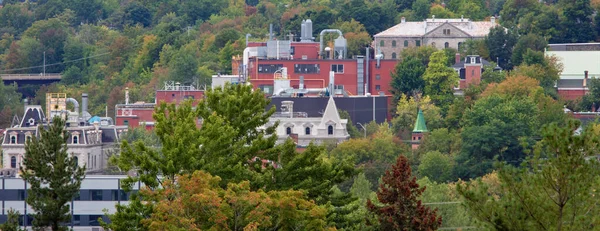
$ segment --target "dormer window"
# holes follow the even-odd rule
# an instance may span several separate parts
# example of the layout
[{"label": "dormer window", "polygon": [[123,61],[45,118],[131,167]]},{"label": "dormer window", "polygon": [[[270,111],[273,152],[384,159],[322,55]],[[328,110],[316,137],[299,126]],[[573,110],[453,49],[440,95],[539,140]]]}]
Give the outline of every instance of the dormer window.
[{"label": "dormer window", "polygon": [[78,132],[74,132],[70,135],[72,135],[72,144],[80,144],[79,134],[80,135]]},{"label": "dormer window", "polygon": [[310,127],[306,127],[305,130],[305,135],[310,135],[311,133],[311,128]]},{"label": "dormer window", "polygon": [[28,121],[29,125],[34,126],[35,124],[35,120],[32,118],[31,117]]},{"label": "dormer window", "polygon": [[293,132],[292,131],[291,127],[287,127],[286,130],[286,134],[289,135]]},{"label": "dormer window", "polygon": [[10,144],[17,144],[17,134],[15,133],[11,133],[10,136]]},{"label": "dormer window", "polygon": [[328,127],[328,135],[333,135],[334,131],[333,127],[334,126],[330,125]]}]

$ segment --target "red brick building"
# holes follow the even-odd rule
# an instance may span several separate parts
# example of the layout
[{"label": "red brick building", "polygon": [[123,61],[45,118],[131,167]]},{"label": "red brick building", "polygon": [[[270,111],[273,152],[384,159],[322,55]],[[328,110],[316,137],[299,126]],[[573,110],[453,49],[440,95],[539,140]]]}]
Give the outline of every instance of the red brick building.
[{"label": "red brick building", "polygon": [[198,103],[197,99],[201,99],[204,95],[204,91],[195,89],[193,86],[180,86],[171,82],[167,82],[162,90],[156,90],[155,103],[137,102],[130,105],[127,91],[126,94],[126,104],[117,104],[115,107],[115,123],[118,125],[125,125],[134,128],[140,126],[145,125],[148,130],[152,129],[154,126],[154,120],[152,117],[153,112],[156,105],[163,102],[168,103],[174,103],[179,104],[185,100],[192,99],[194,107]]}]

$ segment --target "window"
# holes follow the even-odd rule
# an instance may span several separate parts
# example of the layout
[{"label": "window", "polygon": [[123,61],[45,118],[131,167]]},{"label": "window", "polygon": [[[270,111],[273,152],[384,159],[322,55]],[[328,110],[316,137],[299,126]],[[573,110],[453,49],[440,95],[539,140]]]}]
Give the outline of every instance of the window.
[{"label": "window", "polygon": [[384,42],[382,39],[380,42],[380,46],[383,47],[384,47]]},{"label": "window", "polygon": [[25,195],[26,191],[24,190],[18,190],[18,200],[25,200]]},{"label": "window", "polygon": [[111,200],[113,201],[117,201],[119,200],[118,195],[119,197],[119,190],[111,190]]},{"label": "window", "polygon": [[461,49],[462,47],[462,42],[459,42],[458,45],[458,49]]},{"label": "window", "polygon": [[74,201],[78,201],[81,200],[81,196],[80,191],[77,191],[77,193],[74,197],[73,199]]},{"label": "window", "polygon": [[29,142],[31,142],[32,137],[31,134],[27,134],[27,132],[25,137],[26,139],[26,143]]},{"label": "window", "polygon": [[416,40],[415,42],[417,47],[420,47],[421,45],[421,41],[420,40]]},{"label": "window", "polygon": [[79,136],[77,135],[73,135],[72,139],[73,138],[72,142],[73,140],[73,144],[79,144]]},{"label": "window", "polygon": [[380,91],[381,90],[380,85],[375,85],[375,89],[376,91]]},{"label": "window", "polygon": [[15,135],[11,135],[10,140],[10,144],[16,144],[17,142],[17,136]]},{"label": "window", "polygon": [[392,59],[396,59],[397,57],[396,58],[396,53],[394,53],[396,52],[392,53]]},{"label": "window", "polygon": [[89,225],[92,226],[98,226],[100,225],[98,219],[102,217],[102,215],[90,215],[89,218]]},{"label": "window", "polygon": [[272,74],[283,67],[283,64],[259,64],[258,67],[258,72],[261,73],[268,73]]},{"label": "window", "polygon": [[90,193],[90,200],[95,201],[101,201],[102,199],[102,190],[91,190],[89,191]]},{"label": "window", "polygon": [[291,127],[287,127],[286,130],[286,134],[289,135],[293,132],[292,131]]},{"label": "window", "polygon": [[375,78],[376,76],[376,80],[380,80],[381,78],[380,74],[376,74]]},{"label": "window", "polygon": [[449,43],[447,42],[445,42],[444,46],[445,48],[449,48]]},{"label": "window", "polygon": [[437,43],[433,42],[430,44],[435,47],[437,45],[435,44]]},{"label": "window", "polygon": [[471,75],[474,76],[475,72],[474,74],[474,70],[473,69]]},{"label": "window", "polygon": [[305,130],[305,135],[310,135],[311,134],[311,130],[310,127],[306,127]]},{"label": "window", "polygon": [[294,67],[294,73],[319,73],[320,71],[320,65],[318,64],[295,64]]},{"label": "window", "polygon": [[123,125],[128,126],[129,125],[129,121],[128,120],[124,120],[123,123]]},{"label": "window", "polygon": [[75,156],[73,158],[75,162],[75,167],[79,166],[78,165],[78,158],[79,157]]},{"label": "window", "polygon": [[333,127],[334,126],[330,125],[328,127],[328,135],[333,135]]},{"label": "window", "polygon": [[11,168],[16,168],[17,161],[16,160],[16,156],[11,156]]},{"label": "window", "polygon": [[79,226],[80,224],[80,215],[73,215],[72,225],[75,226]]},{"label": "window", "polygon": [[409,43],[408,40],[404,40],[404,47],[408,47]]},{"label": "window", "polygon": [[446,35],[450,35],[450,29],[443,29],[443,34]]},{"label": "window", "polygon": [[127,201],[129,198],[129,193],[125,192],[124,190],[120,190],[120,200],[123,201]]},{"label": "window", "polygon": [[336,73],[344,73],[344,65],[342,64],[332,64],[331,67],[331,71],[335,72]]},{"label": "window", "polygon": [[392,42],[392,47],[396,47],[396,42],[394,39]]}]

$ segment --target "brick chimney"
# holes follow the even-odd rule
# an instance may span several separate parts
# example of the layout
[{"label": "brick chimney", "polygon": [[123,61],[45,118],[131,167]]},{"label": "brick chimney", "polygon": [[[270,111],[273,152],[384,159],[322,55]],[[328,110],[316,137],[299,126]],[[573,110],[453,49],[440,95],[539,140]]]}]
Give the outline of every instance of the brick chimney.
[{"label": "brick chimney", "polygon": [[460,53],[456,53],[455,56],[455,63],[457,64],[461,62],[461,57]]},{"label": "brick chimney", "polygon": [[405,23],[406,21],[405,17],[402,17],[401,19],[401,23]]}]

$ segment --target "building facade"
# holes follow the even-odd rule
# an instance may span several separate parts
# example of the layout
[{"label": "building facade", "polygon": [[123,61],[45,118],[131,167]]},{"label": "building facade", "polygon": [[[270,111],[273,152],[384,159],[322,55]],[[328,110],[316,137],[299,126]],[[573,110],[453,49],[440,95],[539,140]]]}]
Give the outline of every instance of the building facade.
[{"label": "building facade", "polygon": [[589,91],[587,84],[590,78],[600,78],[600,43],[567,43],[565,44],[549,44],[545,51],[545,56],[554,57],[564,67],[560,75],[560,79],[557,81],[556,86],[558,93],[563,100],[575,100],[580,98]]},{"label": "building facade", "polygon": [[278,143],[282,143],[291,137],[296,141],[297,146],[302,147],[306,147],[312,142],[319,144],[326,142],[340,143],[348,139],[349,135],[346,128],[347,123],[347,119],[341,119],[340,117],[333,97],[329,97],[327,105],[322,116],[318,117],[310,117],[304,112],[298,112],[294,111],[294,101],[282,101],[278,112],[271,117],[265,127],[273,126],[276,122],[280,122],[275,132],[278,137]]},{"label": "building facade", "polygon": [[[144,185],[139,182],[133,185],[131,191],[127,192],[121,188],[121,181],[127,177],[123,175],[88,175],[83,179],[79,193],[70,203],[71,209],[71,222],[65,225],[75,231],[98,231],[103,230],[98,222],[98,218],[110,222],[105,214],[106,212],[112,214],[116,212],[115,205],[120,204],[125,205],[129,203],[129,198],[131,193],[135,193]],[[0,223],[6,222],[7,218],[7,210],[12,209],[18,211],[21,216],[20,225],[30,230],[32,225],[34,210],[26,204],[27,192],[28,185],[22,178],[8,177],[5,174],[0,180],[0,198],[2,205],[2,212],[0,215]]]},{"label": "building facade", "polygon": [[488,21],[472,21],[464,18],[456,19],[436,19],[435,15],[421,22],[407,22],[403,17],[400,23],[380,33],[374,35],[374,46],[377,53],[383,55],[383,59],[398,59],[403,49],[428,45],[433,46],[439,49],[450,48],[458,49],[464,42],[470,39],[483,39],[494,26],[498,25],[493,17]]},{"label": "building facade", "polygon": [[[66,130],[69,135],[67,139],[67,144],[68,152],[76,159],[79,166],[86,166],[87,173],[99,173],[106,169],[109,155],[113,154],[117,148],[121,134],[127,131],[127,126],[118,126],[108,123],[102,123],[99,121],[90,122],[91,118],[87,112],[87,94],[84,94],[82,112],[78,111],[79,104],[75,99],[63,97],[59,94],[54,94],[60,97],[52,97],[53,92],[47,96],[48,106],[48,114],[46,114],[40,105],[26,105],[24,111],[25,112],[19,124],[10,128],[5,129],[1,146],[3,153],[3,170],[18,170],[22,164],[25,153],[25,145],[27,141],[33,137],[40,138],[40,129],[45,129],[54,116],[60,116],[66,119]],[[70,111],[66,110],[66,102],[73,103],[76,111]]]}]

